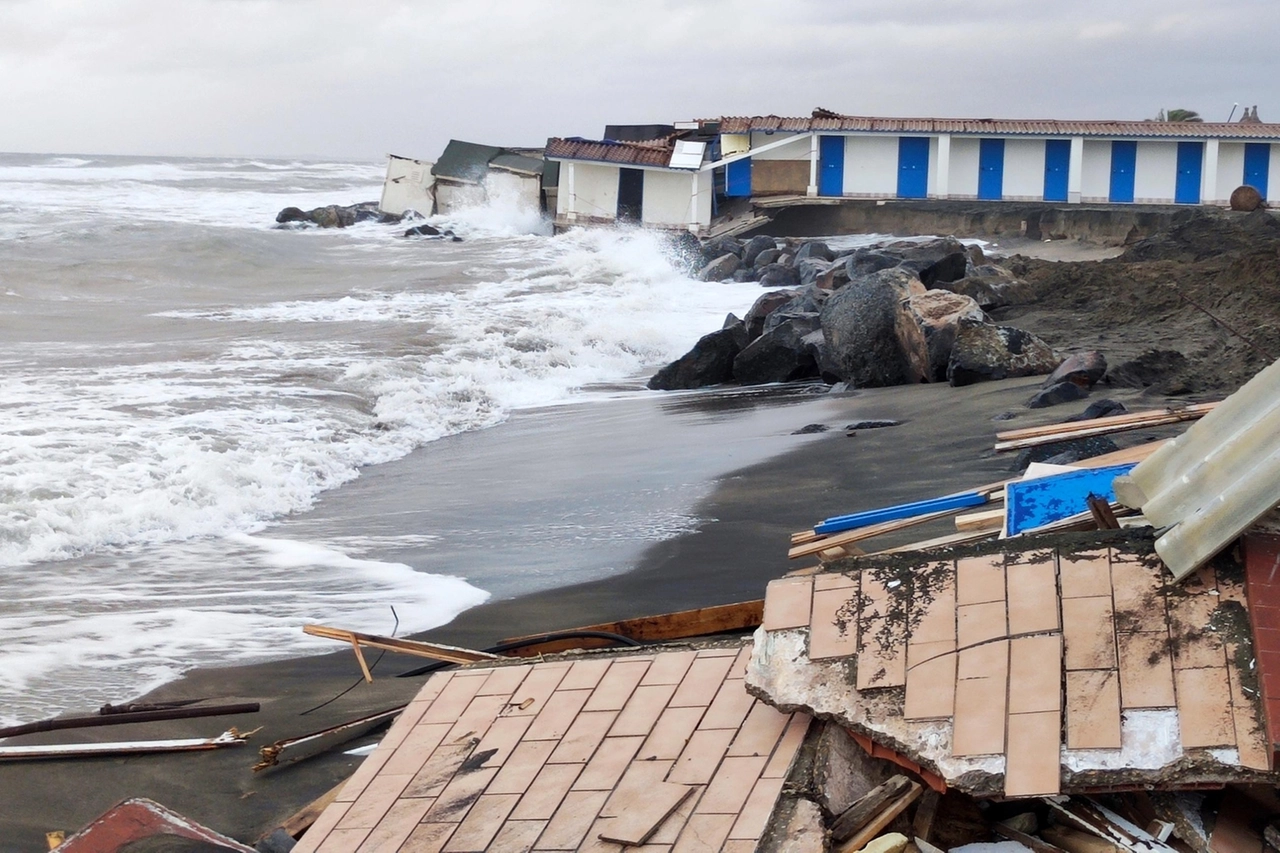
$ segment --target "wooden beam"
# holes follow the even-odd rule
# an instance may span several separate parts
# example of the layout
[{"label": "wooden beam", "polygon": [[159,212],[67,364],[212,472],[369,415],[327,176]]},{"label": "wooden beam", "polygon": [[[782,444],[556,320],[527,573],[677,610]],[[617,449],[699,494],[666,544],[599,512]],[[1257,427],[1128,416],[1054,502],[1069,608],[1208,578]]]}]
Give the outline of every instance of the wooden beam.
[{"label": "wooden beam", "polygon": [[874,553],[887,554],[929,550],[982,541],[991,538],[999,533],[999,530],[978,530],[929,539],[879,551]]},{"label": "wooden beam", "polygon": [[998,509],[956,516],[955,525],[958,532],[998,531],[1003,525],[1006,509],[1002,507]]},{"label": "wooden beam", "polygon": [[1219,403],[1208,403],[1188,406],[1180,409],[1157,410],[1075,422],[1064,423],[996,433],[995,452],[1004,452],[1070,440],[1196,420],[1211,412]]},{"label": "wooden beam", "polygon": [[791,548],[788,553],[789,560],[821,553],[831,548],[851,544],[882,535],[907,529],[932,521],[952,516],[958,513],[961,509],[955,509],[935,512],[909,518],[899,519],[844,532],[807,544]]},{"label": "wooden beam", "polygon": [[380,649],[443,661],[461,664],[500,659],[498,655],[485,652],[438,644],[372,635],[319,625],[303,625],[303,633],[352,644],[366,678],[372,680],[360,650],[361,646]]},{"label": "wooden beam", "polygon": [[[764,600],[759,599],[750,601],[634,618],[573,628],[561,629],[565,631],[596,631],[618,634],[640,642],[658,642],[730,632],[751,630],[759,626],[763,619]],[[605,640],[580,639],[550,642],[513,650],[509,654],[513,656],[528,656],[572,648],[591,648],[610,644]],[[536,634],[504,639],[503,644],[534,639],[544,634]]]},{"label": "wooden beam", "polygon": [[879,835],[913,802],[922,795],[922,787],[920,783],[910,782],[911,788],[888,805],[858,832],[837,848],[838,853],[853,853],[860,850]]},{"label": "wooden beam", "polygon": [[844,842],[864,827],[890,803],[909,791],[911,784],[910,778],[900,774],[894,776],[871,790],[850,805],[833,821],[830,832],[832,840],[838,843]]}]

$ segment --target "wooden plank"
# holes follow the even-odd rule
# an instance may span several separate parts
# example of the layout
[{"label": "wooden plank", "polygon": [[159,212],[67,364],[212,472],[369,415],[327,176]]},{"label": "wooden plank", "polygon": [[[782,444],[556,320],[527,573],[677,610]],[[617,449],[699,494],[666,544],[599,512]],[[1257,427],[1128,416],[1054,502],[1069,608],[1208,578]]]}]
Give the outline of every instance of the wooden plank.
[{"label": "wooden plank", "polygon": [[1203,404],[1195,404],[1179,408],[1171,407],[1133,412],[1082,421],[1067,421],[1031,427],[1027,427],[997,432],[996,437],[997,441],[1010,441],[1047,435],[1056,435],[1097,426],[1123,425],[1135,423],[1143,423],[1175,414],[1196,415],[1203,415],[1214,409],[1220,403],[1215,402]]},{"label": "wooden plank", "polygon": [[880,834],[913,802],[922,795],[922,787],[919,783],[911,782],[911,789],[894,801],[872,820],[861,830],[844,842],[838,849],[838,853],[853,853],[865,847],[867,843],[874,839]]},{"label": "wooden plank", "polygon": [[372,635],[319,625],[304,625],[303,630],[305,634],[351,643],[356,649],[366,675],[371,680],[359,650],[359,645],[454,663],[469,663],[500,659],[498,655],[485,652],[438,644]]},{"label": "wooden plank", "polygon": [[[1111,434],[1117,432],[1167,425],[1199,419],[1213,409],[1216,403],[1187,407],[1181,410],[1165,410],[1148,413],[1138,413],[1059,425],[1051,429],[1042,427],[997,434],[994,452],[1004,452],[1055,443],[1061,441]],[[1034,430],[1040,431],[1030,435],[1025,434]]]},{"label": "wooden plank", "polygon": [[869,553],[884,554],[924,551],[940,548],[948,548],[956,545],[977,542],[992,538],[998,534],[1000,530],[981,530],[969,532],[952,534]]},{"label": "wooden plank", "polygon": [[867,825],[889,802],[899,798],[910,790],[911,781],[908,777],[898,774],[874,788],[854,802],[835,819],[830,830],[832,840],[838,843],[845,841]]},{"label": "wooden plank", "polygon": [[1005,509],[1002,507],[998,509],[961,515],[955,517],[955,525],[958,532],[968,532],[998,530],[1002,527],[1005,513]]},{"label": "wooden plank", "polygon": [[958,513],[961,509],[951,509],[908,518],[899,519],[844,532],[807,544],[791,548],[788,553],[789,560],[820,553],[829,548],[855,543],[878,536],[902,530],[932,521],[948,517]]},{"label": "wooden plank", "polygon": [[[755,600],[641,617],[566,629],[566,631],[599,631],[619,634],[640,642],[654,642],[753,629],[759,626],[763,621],[764,598]],[[563,644],[562,648],[588,648],[588,640],[569,640],[558,643],[546,643],[510,651],[512,656],[529,656],[548,653],[552,646]],[[502,644],[535,639],[543,634],[536,634],[504,639]],[[608,644],[601,639],[597,644]]]},{"label": "wooden plank", "polygon": [[[295,839],[312,826],[327,807],[334,802],[348,780],[344,779],[332,788],[310,803],[283,821],[279,827],[290,837]],[[273,830],[263,835],[261,841],[272,834]]]}]

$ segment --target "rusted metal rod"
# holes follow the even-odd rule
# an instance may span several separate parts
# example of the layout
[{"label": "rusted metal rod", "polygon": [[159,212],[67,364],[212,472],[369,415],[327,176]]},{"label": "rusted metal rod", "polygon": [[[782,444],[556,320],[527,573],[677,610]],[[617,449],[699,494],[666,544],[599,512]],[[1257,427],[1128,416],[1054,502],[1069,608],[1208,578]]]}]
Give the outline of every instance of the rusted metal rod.
[{"label": "rusted metal rod", "polygon": [[118,713],[80,717],[55,718],[0,729],[0,739],[19,735],[65,729],[118,725],[132,723],[231,715],[258,712],[261,704],[255,702],[201,707],[187,707],[162,710]]}]

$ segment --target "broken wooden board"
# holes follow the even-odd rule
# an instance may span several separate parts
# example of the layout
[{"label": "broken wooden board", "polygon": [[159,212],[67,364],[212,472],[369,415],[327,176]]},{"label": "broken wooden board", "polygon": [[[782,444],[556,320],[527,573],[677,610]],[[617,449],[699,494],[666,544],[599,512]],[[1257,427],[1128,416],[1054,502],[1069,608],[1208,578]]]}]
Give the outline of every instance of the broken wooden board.
[{"label": "broken wooden board", "polygon": [[302,626],[305,634],[351,643],[366,680],[372,682],[372,676],[361,652],[362,646],[390,651],[452,663],[463,664],[499,659],[498,655],[485,652],[438,644],[372,635],[319,625],[310,624]]},{"label": "broken wooden board", "polygon": [[57,849],[60,853],[94,853],[131,849],[134,842],[163,837],[171,840],[175,837],[208,845],[200,849],[232,851],[230,853],[255,853],[253,849],[197,823],[151,800],[143,798],[131,798],[118,803],[60,845]]},{"label": "broken wooden board", "polygon": [[1071,440],[1196,420],[1206,415],[1216,407],[1218,403],[1192,405],[1178,409],[1165,409],[1119,415],[1083,421],[1071,422],[999,432],[996,436],[995,452],[1004,452]]},{"label": "broken wooden board", "polygon": [[255,772],[283,764],[291,764],[316,755],[368,733],[383,725],[389,725],[405,708],[401,706],[297,737],[277,741],[260,749],[261,761],[251,769]]},{"label": "broken wooden board", "polygon": [[97,756],[209,750],[244,744],[248,737],[232,729],[214,738],[200,738],[115,742],[18,746],[0,746],[0,761],[56,759]]},{"label": "broken wooden board", "polygon": [[879,835],[912,803],[922,795],[923,787],[920,783],[910,782],[910,789],[891,802],[859,831],[852,836],[837,848],[838,853],[853,853],[860,850]]},{"label": "broken wooden board", "polygon": [[[649,643],[752,630],[759,626],[763,618],[764,599],[720,605],[572,628],[563,629],[564,632],[604,632],[618,634],[639,642]],[[579,648],[587,649],[613,645],[609,640],[594,638],[553,640],[510,650],[507,655],[517,657],[526,657]],[[503,639],[502,645],[536,639],[546,634],[537,634]]]}]

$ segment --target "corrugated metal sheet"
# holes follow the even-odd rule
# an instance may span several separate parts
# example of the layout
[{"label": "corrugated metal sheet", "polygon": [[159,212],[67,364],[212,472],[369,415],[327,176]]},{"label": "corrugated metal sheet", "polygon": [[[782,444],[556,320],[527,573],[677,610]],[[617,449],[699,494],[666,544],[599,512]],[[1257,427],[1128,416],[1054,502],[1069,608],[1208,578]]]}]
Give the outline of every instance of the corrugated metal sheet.
[{"label": "corrugated metal sheet", "polygon": [[554,138],[548,141],[545,157],[558,159],[594,161],[628,165],[638,165],[668,168],[673,151],[672,143],[666,140],[650,143],[640,143],[586,140],[579,138]]},{"label": "corrugated metal sheet", "polygon": [[1127,475],[1115,481],[1116,497],[1125,505],[1140,509],[1155,527],[1167,529],[1156,541],[1156,551],[1179,580],[1215,555],[1280,502],[1280,360],[1265,369],[1180,436],[1159,449]]},{"label": "corrugated metal sheet", "polygon": [[1160,122],[1150,121],[1093,121],[1038,119],[1033,120],[916,118],[838,116],[823,112],[813,118],[767,116],[725,117],[721,119],[721,133],[776,132],[873,132],[894,133],[1053,136],[1164,138],[1280,139],[1280,124]]}]

